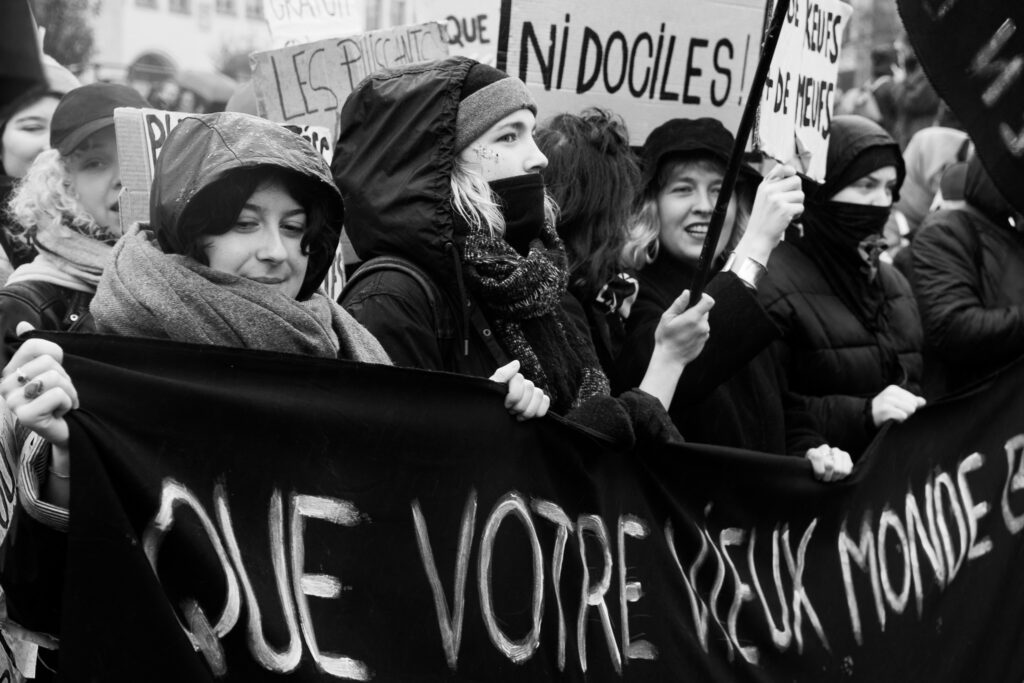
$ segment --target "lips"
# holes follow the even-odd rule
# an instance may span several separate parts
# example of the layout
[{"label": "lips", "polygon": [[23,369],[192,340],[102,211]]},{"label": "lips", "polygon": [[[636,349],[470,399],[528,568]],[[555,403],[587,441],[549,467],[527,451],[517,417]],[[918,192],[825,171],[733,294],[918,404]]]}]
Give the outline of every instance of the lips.
[{"label": "lips", "polygon": [[709,223],[693,223],[685,227],[684,230],[687,234],[695,238],[703,240],[706,236],[708,231]]},{"label": "lips", "polygon": [[247,277],[251,280],[262,284],[271,285],[278,285],[286,281],[284,277],[277,277],[261,276],[259,277]]}]

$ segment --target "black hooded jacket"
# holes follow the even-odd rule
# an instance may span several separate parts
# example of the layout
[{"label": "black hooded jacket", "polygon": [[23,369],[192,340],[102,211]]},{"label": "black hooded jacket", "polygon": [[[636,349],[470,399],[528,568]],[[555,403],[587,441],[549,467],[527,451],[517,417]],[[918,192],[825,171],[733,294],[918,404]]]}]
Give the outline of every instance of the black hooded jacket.
[{"label": "black hooded jacket", "polygon": [[[390,268],[361,278],[355,287],[346,288],[342,305],[378,339],[396,365],[485,377],[512,359],[497,340],[481,308],[464,286],[461,253],[466,234],[464,222],[456,219],[452,204],[451,178],[455,163],[456,121],[463,83],[475,61],[458,57],[416,66],[379,72],[367,78],[347,100],[341,112],[332,172],[346,206],[346,231],[361,261],[384,256],[397,257],[416,264],[439,294],[451,325],[440,325],[433,314],[431,295],[413,276]],[[617,401],[599,395],[571,413],[569,417],[626,444],[641,436],[679,438],[659,401],[642,392],[628,392]],[[580,303],[566,293],[562,307],[583,338],[591,339]]]},{"label": "black hooded jacket", "polygon": [[[879,332],[872,331],[845,303],[809,250],[786,240],[773,251],[766,276],[759,289],[761,301],[782,332],[780,356],[787,369],[790,390],[802,396],[828,444],[848,451],[855,459],[868,446],[876,431],[871,414],[871,399],[889,385],[898,385],[912,392],[920,391],[922,332],[910,284],[893,266],[881,261],[877,275],[883,298],[884,323]],[[878,126],[860,117],[842,117],[848,125],[832,127],[828,164],[829,182],[806,191],[809,199],[830,197],[841,188],[843,173],[866,148],[894,146],[893,139]],[[902,181],[902,168],[897,165],[898,177]]]},{"label": "black hooded jacket", "polygon": [[954,391],[988,375],[1024,354],[1024,234],[1018,217],[1016,228],[1010,220],[1014,210],[1001,195],[985,171],[979,159],[975,157],[968,162],[965,190],[968,208],[936,212],[927,218],[912,246],[913,282],[925,335],[925,395],[936,396]]},{"label": "black hooded jacket", "polygon": [[332,171],[346,205],[346,232],[362,262],[380,256],[396,256],[416,264],[438,288],[448,324],[439,336],[428,295],[414,278],[395,270],[384,270],[359,280],[358,287],[348,289],[341,303],[379,340],[397,365],[487,377],[499,366],[511,360],[500,347],[463,286],[460,247],[464,238],[452,213],[450,180],[454,166],[455,125],[462,83],[474,61],[458,59],[424,65],[416,69],[378,73],[370,78],[348,99],[342,111]]}]

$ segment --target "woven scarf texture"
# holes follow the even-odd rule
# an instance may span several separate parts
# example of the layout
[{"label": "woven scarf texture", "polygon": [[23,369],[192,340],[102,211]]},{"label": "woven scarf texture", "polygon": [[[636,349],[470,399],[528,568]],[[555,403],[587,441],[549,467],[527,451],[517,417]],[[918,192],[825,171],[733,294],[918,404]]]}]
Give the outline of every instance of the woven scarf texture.
[{"label": "woven scarf texture", "polygon": [[471,228],[465,241],[463,254],[470,291],[478,298],[502,345],[511,356],[520,361],[522,373],[550,396],[554,412],[563,414],[596,395],[608,395],[610,391],[608,380],[601,369],[590,339],[583,336],[566,316],[562,306],[567,284],[567,257],[552,224],[544,223],[525,258],[503,239],[492,237],[485,227]]},{"label": "woven scarf texture", "polygon": [[[8,282],[33,281],[45,281],[75,290],[90,293],[95,291],[112,249],[116,237],[94,223],[92,227],[69,226],[63,217],[58,217],[40,224],[32,239],[38,253],[32,261],[15,269]],[[92,234],[85,234],[84,229]]]},{"label": "woven scarf texture", "polygon": [[270,287],[242,277],[211,269],[186,256],[163,253],[157,246],[151,232],[134,225],[114,248],[111,262],[105,270],[90,308],[99,332],[271,351],[389,364],[387,355],[376,339],[337,304],[318,292],[304,302],[291,298]]}]

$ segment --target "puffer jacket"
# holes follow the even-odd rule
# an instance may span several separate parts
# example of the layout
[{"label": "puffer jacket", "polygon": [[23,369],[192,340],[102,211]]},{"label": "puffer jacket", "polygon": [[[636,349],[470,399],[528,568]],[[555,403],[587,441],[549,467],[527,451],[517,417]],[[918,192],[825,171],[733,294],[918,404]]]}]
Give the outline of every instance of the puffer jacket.
[{"label": "puffer jacket", "polygon": [[[455,56],[442,61],[378,72],[364,80],[346,101],[339,118],[339,136],[331,169],[345,204],[347,233],[361,261],[388,255],[410,261],[424,273],[448,307],[454,330],[441,330],[431,313],[433,300],[423,286],[410,275],[392,270],[368,275],[346,291],[341,304],[379,340],[396,365],[486,377],[511,358],[492,333],[491,324],[464,285],[462,254],[466,233],[465,223],[455,219],[450,181],[455,163],[456,122],[462,86],[475,61]],[[599,396],[570,413],[568,417],[600,431],[624,445],[638,438],[680,438],[660,403],[644,392],[633,392],[619,401]],[[562,298],[566,316],[578,326],[581,338],[591,339],[580,304],[568,293]]]},{"label": "puffer jacket", "polygon": [[1024,231],[1009,220],[1013,212],[975,156],[968,164],[965,189],[968,208],[938,212],[928,217],[912,247],[913,282],[925,334],[925,395],[940,395],[954,391],[986,376],[1024,354]]},{"label": "puffer jacket", "polygon": [[[803,397],[829,444],[844,449],[856,457],[867,447],[875,433],[870,406],[872,398],[890,384],[899,385],[913,392],[919,391],[922,367],[922,334],[916,306],[909,282],[889,264],[881,263],[878,274],[888,305],[887,339],[881,339],[865,326],[835,293],[816,262],[801,249],[784,241],[772,253],[766,278],[762,281],[759,292],[762,303],[782,332],[781,357],[787,371],[790,389]],[[892,368],[884,361],[883,344],[895,349],[899,367]]]}]

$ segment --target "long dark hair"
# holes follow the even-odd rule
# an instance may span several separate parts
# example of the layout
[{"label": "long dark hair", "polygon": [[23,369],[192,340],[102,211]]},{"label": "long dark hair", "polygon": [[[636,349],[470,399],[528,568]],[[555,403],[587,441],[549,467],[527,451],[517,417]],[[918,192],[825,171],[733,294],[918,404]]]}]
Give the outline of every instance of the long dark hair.
[{"label": "long dark hair", "polygon": [[595,293],[612,278],[620,267],[620,255],[627,236],[634,198],[639,188],[640,174],[636,159],[629,146],[628,131],[621,117],[599,108],[589,108],[577,115],[561,114],[546,122],[535,134],[537,144],[548,159],[548,166],[542,172],[546,185],[561,210],[556,230],[566,245],[572,284],[590,294]]},{"label": "long dark hair", "polygon": [[164,235],[158,232],[157,236],[160,247],[169,253],[182,253],[208,266],[205,236],[214,236],[226,233],[233,227],[246,202],[262,186],[278,183],[306,212],[306,229],[301,241],[302,254],[310,256],[305,278],[298,299],[308,298],[319,286],[335,256],[335,248],[341,228],[339,216],[334,216],[326,189],[318,187],[318,182],[296,172],[276,166],[255,166],[232,170],[196,194],[182,214],[176,230],[179,249],[174,249]]}]

